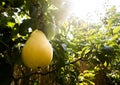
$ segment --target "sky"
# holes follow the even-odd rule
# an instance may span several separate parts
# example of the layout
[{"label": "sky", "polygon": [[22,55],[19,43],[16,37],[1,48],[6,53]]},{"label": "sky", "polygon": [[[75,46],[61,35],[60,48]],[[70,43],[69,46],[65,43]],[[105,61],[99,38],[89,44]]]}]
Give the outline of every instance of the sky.
[{"label": "sky", "polygon": [[117,11],[120,11],[120,0],[71,0],[72,6],[71,4],[71,9],[70,9],[72,12],[72,14],[80,18],[81,19],[82,19],[88,22],[94,23],[98,22],[97,23],[100,21],[100,17],[103,17],[105,13],[105,7],[109,7],[113,5],[115,5],[117,9]]}]

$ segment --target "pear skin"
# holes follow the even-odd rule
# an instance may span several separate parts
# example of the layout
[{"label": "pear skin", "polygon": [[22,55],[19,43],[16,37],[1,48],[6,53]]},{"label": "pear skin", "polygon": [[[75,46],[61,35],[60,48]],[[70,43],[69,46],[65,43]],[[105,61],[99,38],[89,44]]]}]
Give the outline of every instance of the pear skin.
[{"label": "pear skin", "polygon": [[35,30],[34,30],[26,42],[22,50],[22,58],[23,62],[26,66],[30,68],[35,69],[39,67],[43,68],[47,66],[51,63],[53,56],[53,50],[51,45],[43,32],[37,29]]}]

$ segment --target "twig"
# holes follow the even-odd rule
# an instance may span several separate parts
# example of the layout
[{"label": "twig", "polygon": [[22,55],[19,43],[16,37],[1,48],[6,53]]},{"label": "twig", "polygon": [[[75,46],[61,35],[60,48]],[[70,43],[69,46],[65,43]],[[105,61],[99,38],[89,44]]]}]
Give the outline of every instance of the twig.
[{"label": "twig", "polygon": [[75,59],[75,60],[65,64],[66,65],[74,64],[75,63],[80,60],[85,61],[87,61],[87,59],[83,59],[81,56],[81,58]]},{"label": "twig", "polygon": [[0,40],[1,43],[8,48],[10,47],[7,45],[7,44]]}]

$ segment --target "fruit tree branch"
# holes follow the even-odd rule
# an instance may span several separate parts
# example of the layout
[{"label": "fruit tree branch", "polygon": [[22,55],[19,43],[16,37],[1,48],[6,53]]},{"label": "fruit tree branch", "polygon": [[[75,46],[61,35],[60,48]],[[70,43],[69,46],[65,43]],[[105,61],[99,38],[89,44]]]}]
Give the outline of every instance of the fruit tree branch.
[{"label": "fruit tree branch", "polygon": [[16,78],[17,79],[14,78],[15,81],[18,81],[20,79],[31,76],[37,74],[43,75],[47,75],[55,72],[56,71],[57,71],[62,67],[63,67],[67,65],[73,64],[81,60],[83,61],[87,61],[87,59],[79,58],[78,58],[74,60],[65,64],[65,65],[50,71],[44,73],[39,71],[35,72],[31,72],[27,74],[26,74],[23,76]]}]

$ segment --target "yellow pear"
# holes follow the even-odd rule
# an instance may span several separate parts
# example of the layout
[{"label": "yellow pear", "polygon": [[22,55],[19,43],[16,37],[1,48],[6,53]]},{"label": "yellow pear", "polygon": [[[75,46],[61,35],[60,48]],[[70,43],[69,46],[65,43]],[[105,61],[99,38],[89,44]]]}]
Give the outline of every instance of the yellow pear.
[{"label": "yellow pear", "polygon": [[53,50],[51,45],[43,32],[37,29],[30,35],[30,36],[26,42],[22,50],[22,59],[24,64],[29,67],[33,69],[40,67],[43,68],[47,66],[51,63],[53,55]]}]

